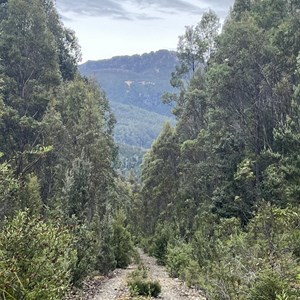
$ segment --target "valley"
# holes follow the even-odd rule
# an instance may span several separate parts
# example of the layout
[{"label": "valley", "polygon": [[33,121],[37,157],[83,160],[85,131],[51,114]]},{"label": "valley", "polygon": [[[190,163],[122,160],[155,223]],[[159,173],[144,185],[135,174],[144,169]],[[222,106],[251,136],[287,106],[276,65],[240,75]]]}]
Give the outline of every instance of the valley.
[{"label": "valley", "polygon": [[[173,106],[162,103],[162,97],[165,92],[175,92],[175,90],[170,84],[171,73],[173,72],[178,61],[175,52],[164,50],[148,53],[142,55],[124,56],[114,57],[111,59],[95,61],[89,61],[79,66],[81,74],[96,81],[105,92],[110,102],[111,107],[117,122],[115,128],[115,139],[120,148],[120,169],[126,174],[130,168],[134,170],[136,174],[140,174],[140,166],[142,157],[146,150],[150,148],[153,142],[158,136],[163,127],[163,124],[168,121],[175,124],[175,119],[171,112]],[[130,165],[127,161],[131,161]]]}]

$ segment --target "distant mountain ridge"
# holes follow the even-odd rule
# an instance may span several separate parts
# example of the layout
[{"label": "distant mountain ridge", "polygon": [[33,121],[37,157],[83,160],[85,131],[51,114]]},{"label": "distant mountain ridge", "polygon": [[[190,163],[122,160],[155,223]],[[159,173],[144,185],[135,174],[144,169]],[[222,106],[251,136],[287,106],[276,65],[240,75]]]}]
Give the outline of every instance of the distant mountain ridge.
[{"label": "distant mountain ridge", "polygon": [[108,59],[96,61],[89,61],[79,67],[82,75],[94,77],[99,82],[101,86],[107,94],[109,99],[114,102],[133,105],[150,111],[165,115],[171,116],[171,110],[169,106],[165,105],[161,102],[161,97],[164,92],[173,90],[169,83],[171,74],[175,69],[177,62],[176,51],[161,50],[141,55],[125,56],[119,56]]},{"label": "distant mountain ridge", "polygon": [[84,64],[80,65],[83,71],[83,67],[92,70],[98,70],[99,68],[104,69],[111,69],[113,68],[118,69],[129,70],[133,71],[140,72],[151,69],[163,67],[164,71],[168,68],[173,68],[175,63],[177,62],[176,52],[167,50],[159,50],[155,52],[145,53],[141,55],[136,54],[131,56],[115,56],[110,59],[106,59],[95,61],[88,61]]}]

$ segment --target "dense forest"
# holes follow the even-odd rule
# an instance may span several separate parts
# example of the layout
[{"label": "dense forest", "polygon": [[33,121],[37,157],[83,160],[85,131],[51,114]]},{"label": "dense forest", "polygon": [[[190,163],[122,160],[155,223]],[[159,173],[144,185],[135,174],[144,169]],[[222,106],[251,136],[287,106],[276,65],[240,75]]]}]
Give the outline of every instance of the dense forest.
[{"label": "dense forest", "polygon": [[219,18],[212,10],[204,13],[199,23],[186,29],[179,39],[177,52],[178,64],[170,78],[175,93],[165,93],[163,101],[173,104],[176,126],[166,123],[160,135],[144,157],[141,184],[132,175],[126,180],[118,173],[118,150],[113,137],[115,120],[104,92],[92,81],[78,74],[80,51],[75,34],[64,26],[56,10],[53,0],[2,0],[0,4],[0,276],[0,299],[63,299],[72,286],[79,286],[92,271],[105,274],[117,267],[126,267],[136,254],[134,243],[142,247],[166,266],[170,274],[201,290],[210,300],[297,300],[300,296],[300,154],[300,0],[236,0],[221,30]]}]

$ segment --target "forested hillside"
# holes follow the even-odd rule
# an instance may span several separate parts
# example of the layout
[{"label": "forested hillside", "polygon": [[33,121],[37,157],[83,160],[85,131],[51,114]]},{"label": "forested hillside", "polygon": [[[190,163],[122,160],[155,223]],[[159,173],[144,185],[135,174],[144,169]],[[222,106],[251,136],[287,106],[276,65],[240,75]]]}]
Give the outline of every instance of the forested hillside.
[{"label": "forested hillside", "polygon": [[167,123],[145,158],[142,173],[143,181],[139,200],[135,206],[138,224],[137,231],[144,236],[143,244],[161,263],[166,265],[170,274],[204,290],[208,299],[247,299],[260,300],[300,299],[300,210],[299,206],[300,168],[300,129],[299,125],[300,101],[300,2],[285,0],[236,0],[220,34],[218,17],[212,12],[205,13],[198,25],[187,27],[185,33],[179,38],[178,49],[179,64],[170,81],[178,90],[178,95],[166,94],[165,100],[175,103],[176,128]]},{"label": "forested hillside", "polygon": [[114,113],[118,121],[115,128],[117,142],[126,145],[149,149],[152,143],[157,137],[163,126],[164,122],[172,118],[171,112],[173,106],[162,103],[162,97],[165,92],[175,92],[170,83],[170,77],[175,68],[177,61],[176,53],[165,50],[161,50],[156,52],[147,53],[140,55],[114,57],[111,59],[95,61],[89,61],[79,66],[79,69],[82,75],[90,77],[96,80],[106,93],[109,99]]},{"label": "forested hillside", "polygon": [[125,211],[130,198],[129,187],[115,173],[114,166],[117,154],[117,149],[112,135],[115,119],[112,114],[106,96],[94,83],[80,76],[77,70],[77,65],[80,53],[75,34],[62,24],[52,0],[7,0],[0,3],[0,192],[0,299],[19,299],[33,300],[62,299],[72,285],[80,286],[83,279],[93,271],[105,274],[116,267],[123,267],[128,264],[133,253],[133,248],[130,235],[125,226]]},{"label": "forested hillside", "polygon": [[142,55],[124,56],[114,57],[110,59],[95,61],[89,61],[79,66],[81,74],[94,77],[100,85],[106,92],[110,100],[114,102],[132,105],[153,112],[163,115],[171,116],[171,111],[169,106],[163,104],[161,100],[162,94],[167,91],[173,91],[169,81],[171,74],[174,70],[178,60],[175,52],[164,50],[160,50],[156,52],[146,53]]}]

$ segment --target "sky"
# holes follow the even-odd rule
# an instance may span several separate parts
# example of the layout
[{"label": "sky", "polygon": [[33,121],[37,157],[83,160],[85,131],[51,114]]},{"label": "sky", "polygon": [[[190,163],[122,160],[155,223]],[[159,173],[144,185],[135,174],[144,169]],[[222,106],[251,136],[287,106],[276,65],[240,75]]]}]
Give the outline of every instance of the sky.
[{"label": "sky", "polygon": [[210,9],[214,10],[220,17],[221,19],[225,18],[235,0],[75,0],[56,0],[58,10],[66,27],[74,30],[81,46],[83,62],[90,60],[108,59],[114,56],[140,54],[156,51],[161,49],[176,50],[178,40],[178,36],[183,34],[186,26],[196,25],[200,21],[202,14]]}]

